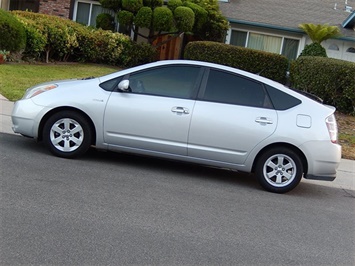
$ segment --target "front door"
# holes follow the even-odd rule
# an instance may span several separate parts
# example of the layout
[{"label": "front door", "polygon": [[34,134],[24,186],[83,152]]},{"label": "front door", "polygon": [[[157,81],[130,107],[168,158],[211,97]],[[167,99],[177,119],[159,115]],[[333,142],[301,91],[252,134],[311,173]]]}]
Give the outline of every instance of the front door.
[{"label": "front door", "polygon": [[165,66],[133,73],[124,78],[129,80],[130,88],[128,92],[113,92],[108,101],[105,113],[104,126],[105,142],[111,145],[112,148],[125,148],[139,150],[147,152],[153,152],[174,154],[181,155],[187,155],[187,140],[191,118],[195,102],[194,97],[198,86],[201,68],[192,66]]}]

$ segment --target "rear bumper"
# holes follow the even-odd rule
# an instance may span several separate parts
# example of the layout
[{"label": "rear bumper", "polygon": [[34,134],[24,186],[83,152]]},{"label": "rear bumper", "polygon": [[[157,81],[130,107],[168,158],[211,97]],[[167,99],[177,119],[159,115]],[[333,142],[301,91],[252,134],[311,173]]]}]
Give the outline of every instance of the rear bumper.
[{"label": "rear bumper", "polygon": [[328,181],[333,181],[336,177],[336,175],[332,176],[320,176],[310,175],[308,174],[304,176],[304,178],[309,179],[315,180]]},{"label": "rear bumper", "polygon": [[303,178],[309,179],[329,181],[333,181],[336,177],[336,171],[340,163],[341,159],[341,146],[337,144],[334,144],[329,141],[316,141],[312,142],[308,142],[300,148],[304,151],[307,158],[308,169]]}]

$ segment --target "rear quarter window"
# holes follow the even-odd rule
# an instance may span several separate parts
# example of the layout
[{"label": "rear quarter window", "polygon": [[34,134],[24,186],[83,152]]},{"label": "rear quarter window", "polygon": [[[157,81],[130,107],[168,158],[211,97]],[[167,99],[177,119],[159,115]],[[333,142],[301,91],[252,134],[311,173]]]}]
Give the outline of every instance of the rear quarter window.
[{"label": "rear quarter window", "polygon": [[267,85],[265,85],[267,91],[274,107],[277,110],[286,110],[298,105],[301,104],[301,100],[290,95],[271,86]]}]

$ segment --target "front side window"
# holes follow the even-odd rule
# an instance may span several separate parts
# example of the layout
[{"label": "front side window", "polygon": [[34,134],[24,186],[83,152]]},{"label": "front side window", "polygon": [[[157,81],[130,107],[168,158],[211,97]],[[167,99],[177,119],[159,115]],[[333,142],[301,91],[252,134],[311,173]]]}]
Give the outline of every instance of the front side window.
[{"label": "front side window", "polygon": [[217,102],[221,103],[241,105],[255,107],[268,108],[272,108],[271,103],[261,83],[252,80],[247,78],[230,73],[216,70],[211,70],[209,74],[207,83],[204,95],[203,94],[202,100]]},{"label": "front side window", "polygon": [[170,97],[172,97],[188,99],[192,97],[194,93],[197,89],[198,81],[201,75],[201,68],[193,66],[165,66],[143,71],[141,72],[130,74],[129,78],[130,92],[135,93]]}]

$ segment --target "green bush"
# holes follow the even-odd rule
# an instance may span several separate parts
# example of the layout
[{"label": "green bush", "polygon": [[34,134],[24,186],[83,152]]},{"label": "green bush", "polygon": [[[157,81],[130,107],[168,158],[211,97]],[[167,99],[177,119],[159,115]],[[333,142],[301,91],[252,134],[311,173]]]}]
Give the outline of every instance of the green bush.
[{"label": "green bush", "polygon": [[152,16],[153,12],[151,8],[146,6],[143,6],[138,12],[134,19],[134,22],[136,26],[141,27],[147,27],[147,29],[150,25],[152,20]]},{"label": "green bush", "polygon": [[169,0],[167,4],[168,8],[174,12],[174,10],[178,7],[183,5],[183,4],[181,0]]},{"label": "green bush", "polygon": [[312,43],[307,45],[306,45],[304,49],[301,53],[300,56],[314,56],[327,57],[326,51],[324,47],[321,44],[317,43]]},{"label": "green bush", "polygon": [[[148,45],[138,45],[132,42],[128,36],[103,30],[96,30],[90,27],[84,26],[70,20],[58,17],[35,13],[22,11],[14,11],[13,13],[25,28],[27,39],[25,54],[26,58],[43,59],[47,61],[65,61],[69,60],[74,61],[102,63],[125,66],[131,66],[156,60],[156,51]],[[160,7],[155,17],[170,17],[172,11],[165,7]],[[168,20],[163,23],[162,28],[167,28]],[[187,9],[186,7],[180,7],[181,11]],[[165,20],[160,19],[160,23]],[[126,51],[131,51],[131,55]]]},{"label": "green bush", "polygon": [[143,0],[122,0],[122,6],[124,9],[133,13],[138,12],[138,11],[142,6],[143,8]]},{"label": "green bush", "polygon": [[198,5],[194,3],[187,1],[185,1],[184,4],[185,6],[190,8],[191,9],[192,9],[195,14],[194,32],[196,32],[200,31],[205,23],[207,23],[208,19],[208,13],[205,9]]},{"label": "green bush", "polygon": [[[22,11],[14,11],[14,13],[23,24],[26,29],[26,33],[31,39],[32,44],[38,41],[41,43],[33,46],[29,45],[26,50],[27,54],[35,54],[37,51],[30,51],[35,47],[39,48],[45,38],[45,53],[46,63],[50,60],[62,60],[66,61],[78,44],[75,32],[68,19],[61,18],[56,16],[52,16]],[[36,36],[40,36],[40,40],[35,40]],[[20,18],[28,19],[26,21]],[[31,19],[31,22],[27,21]]]},{"label": "green bush", "polygon": [[111,14],[105,13],[100,13],[96,18],[96,28],[100,28],[104,30],[109,30],[113,31],[114,29],[114,19]]},{"label": "green bush", "polygon": [[119,24],[124,25],[129,25],[133,23],[134,18],[134,14],[132,12],[124,10],[122,10],[117,13],[117,17]]},{"label": "green bush", "polygon": [[47,37],[44,33],[42,28],[44,27],[40,25],[39,25],[34,21],[25,17],[17,16],[16,17],[23,25],[25,29],[26,35],[26,47],[23,53],[23,57],[26,59],[34,60],[38,60],[42,57],[41,56],[45,51],[46,46],[47,42]]},{"label": "green bush", "polygon": [[288,67],[288,59],[281,55],[245,48],[209,41],[197,41],[188,43],[185,49],[184,56],[185,59],[204,61],[225,65],[241,69],[253,73],[260,73],[260,75],[279,82],[284,83],[286,82],[286,74]]},{"label": "green bush", "polygon": [[290,72],[291,82],[293,87],[312,93],[322,98],[326,104],[334,105],[340,112],[351,114],[355,114],[355,63],[345,61],[336,59],[320,57],[312,57],[302,56],[292,63]]},{"label": "green bush", "polygon": [[193,11],[190,8],[182,6],[178,6],[174,11],[174,15],[176,23],[176,27],[182,32],[191,32],[193,28],[195,20],[195,16]]},{"label": "green bush", "polygon": [[156,7],[153,12],[153,21],[154,29],[158,31],[168,31],[172,28],[173,24],[173,14],[171,10],[169,8],[165,7]]},{"label": "green bush", "polygon": [[19,51],[25,48],[26,42],[26,33],[24,28],[22,24],[10,13],[0,8],[0,31],[1,35],[0,42],[0,50],[5,50],[13,52]]},{"label": "green bush", "polygon": [[21,23],[25,26],[28,39],[28,43],[26,49],[26,55],[44,59],[47,55],[49,60],[66,60],[86,62],[102,63],[121,66],[130,66],[150,62],[155,60],[155,50],[148,45],[137,45],[126,35],[105,30],[88,27],[79,24],[70,20],[42,14],[19,11],[14,12]]}]

